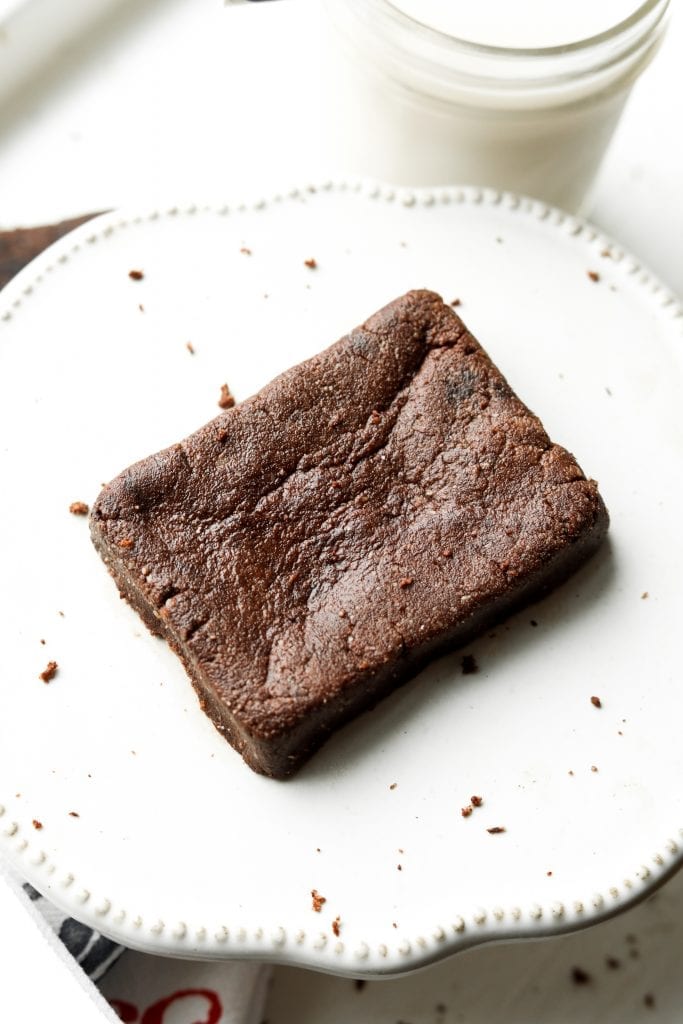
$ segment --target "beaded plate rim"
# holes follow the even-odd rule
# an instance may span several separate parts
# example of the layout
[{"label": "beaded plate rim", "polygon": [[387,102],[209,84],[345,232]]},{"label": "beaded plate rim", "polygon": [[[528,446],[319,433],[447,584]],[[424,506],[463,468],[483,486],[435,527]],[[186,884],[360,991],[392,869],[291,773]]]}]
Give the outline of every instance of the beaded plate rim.
[{"label": "beaded plate rim", "polygon": [[[385,943],[345,942],[318,931],[264,925],[252,927],[159,920],[149,921],[112,901],[105,893],[91,891],[86,882],[49,859],[29,821],[14,820],[0,799],[0,849],[14,868],[64,911],[130,948],[173,957],[205,959],[245,958],[296,965],[342,976],[373,977],[405,974],[476,945],[505,940],[539,938],[577,930],[610,918],[647,897],[683,865],[683,827],[677,828],[623,880],[590,898],[521,907],[480,907],[466,916],[446,914],[423,934],[408,938],[395,936]],[[683,305],[640,261],[589,222],[538,200],[505,191],[469,186],[415,188],[397,187],[363,179],[333,179],[239,202],[178,205],[140,211],[116,210],[94,217],[51,245],[7,284],[0,295],[0,326],[16,317],[44,279],[69,262],[71,257],[130,225],[202,214],[222,216],[329,192],[354,193],[367,199],[408,207],[459,204],[498,206],[551,224],[567,236],[595,247],[621,267],[664,309],[683,337]]]}]

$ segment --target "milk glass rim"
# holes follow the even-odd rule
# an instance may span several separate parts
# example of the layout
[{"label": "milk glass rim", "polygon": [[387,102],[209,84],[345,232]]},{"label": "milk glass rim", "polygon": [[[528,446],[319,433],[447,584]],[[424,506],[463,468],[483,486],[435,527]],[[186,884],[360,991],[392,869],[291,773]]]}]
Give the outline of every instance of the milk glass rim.
[{"label": "milk glass rim", "polygon": [[659,8],[659,15],[652,25],[648,26],[650,31],[660,24],[670,5],[670,0],[646,0],[627,17],[601,32],[569,43],[543,47],[525,47],[490,45],[468,40],[433,27],[415,18],[394,5],[393,0],[379,0],[379,4],[388,5],[396,16],[417,26],[426,33],[447,40],[449,44],[475,55],[497,57],[515,56],[531,58],[536,57],[546,58],[573,54],[593,49],[611,41],[635,27]]}]

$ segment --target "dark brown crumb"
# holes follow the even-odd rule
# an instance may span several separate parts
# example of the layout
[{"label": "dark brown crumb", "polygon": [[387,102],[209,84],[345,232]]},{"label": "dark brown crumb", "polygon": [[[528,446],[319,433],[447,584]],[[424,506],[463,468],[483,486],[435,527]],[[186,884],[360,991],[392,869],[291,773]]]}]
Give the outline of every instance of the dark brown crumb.
[{"label": "dark brown crumb", "polygon": [[593,706],[597,708],[602,708],[602,703],[600,697],[596,696],[591,696],[590,701]]},{"label": "dark brown crumb", "polygon": [[191,341],[187,341],[189,342],[186,342],[186,348],[190,354],[194,355],[195,353],[195,349]]},{"label": "dark brown crumb", "polygon": [[340,916],[337,916],[332,923],[332,930],[335,936],[338,937],[340,936],[341,924]]},{"label": "dark brown crumb", "polygon": [[399,928],[398,927],[398,923],[394,922],[392,922],[392,927],[395,929]]},{"label": "dark brown crumb", "polygon": [[598,771],[598,770],[597,766],[593,765],[592,765],[590,770],[592,771],[590,772],[597,773]]},{"label": "dark brown crumb", "polygon": [[117,543],[120,548],[129,549],[133,547],[134,543],[133,539],[129,538],[124,538]]},{"label": "dark brown crumb", "polygon": [[75,501],[70,504],[69,508],[69,512],[75,515],[84,516],[88,515],[89,511],[89,506],[85,502],[79,501]]},{"label": "dark brown crumb", "polygon": [[552,877],[553,873],[553,871],[552,870],[549,870],[545,872],[548,877]]},{"label": "dark brown crumb", "polygon": [[649,992],[644,995],[643,999],[643,1003],[646,1007],[650,1008],[654,1008],[655,1004],[655,997],[653,993]]},{"label": "dark brown crumb", "polygon": [[467,654],[462,657],[461,662],[462,672],[464,675],[473,674],[478,672],[478,665],[473,654]]},{"label": "dark brown crumb", "polygon": [[488,828],[487,831],[490,834],[500,834],[506,832],[506,828],[502,826],[493,826],[495,827]]},{"label": "dark brown crumb", "polygon": [[569,770],[568,773],[570,776],[574,776],[574,772],[573,770]]},{"label": "dark brown crumb", "polygon": [[315,258],[309,258],[304,260],[304,264],[307,268],[312,269],[316,269],[318,265]]},{"label": "dark brown crumb", "polygon": [[223,409],[229,409],[235,406],[235,400],[231,393],[228,384],[221,384],[220,396],[218,402],[219,407]]},{"label": "dark brown crumb", "polygon": [[49,661],[45,669],[40,673],[39,678],[46,684],[52,681],[56,675],[58,670],[58,663],[55,661]]},{"label": "dark brown crumb", "polygon": [[41,645],[45,645],[46,644],[46,640],[41,638],[39,642],[40,642]]},{"label": "dark brown crumb", "polygon": [[69,811],[68,814],[68,815],[72,817],[79,818],[80,816],[78,812],[73,811]]},{"label": "dark brown crumb", "polygon": [[462,305],[462,300],[459,298],[455,298],[450,302],[450,306],[453,307],[458,307]]},{"label": "dark brown crumb", "polygon": [[618,958],[611,956],[607,956],[605,961],[608,968],[612,970],[620,969],[621,963]]},{"label": "dark brown crumb", "polygon": [[600,279],[600,275],[596,271],[588,270],[587,275],[591,281],[597,283]]},{"label": "dark brown crumb", "polygon": [[483,797],[476,795],[470,796],[471,803],[473,807],[481,807],[483,804]]},{"label": "dark brown crumb", "polygon": [[240,253],[248,256],[252,255],[252,250],[246,246],[242,246],[240,249]]},{"label": "dark brown crumb", "polygon": [[465,818],[469,817],[473,811],[471,804],[461,808],[461,815]]},{"label": "dark brown crumb", "polygon": [[403,589],[405,589],[413,585],[415,579],[411,577],[402,577],[399,582],[399,586]]},{"label": "dark brown crumb", "polygon": [[327,902],[326,898],[319,894],[317,889],[311,890],[312,904],[312,908],[315,912],[320,913],[324,904]]},{"label": "dark brown crumb", "polygon": [[144,304],[140,303],[138,305],[139,312],[145,312]]},{"label": "dark brown crumb", "polygon": [[129,278],[135,281],[139,281],[144,278],[144,274],[142,270],[137,269],[133,269],[129,271]]},{"label": "dark brown crumb", "polygon": [[442,1003],[438,1003],[435,1007],[435,1013],[442,1015],[447,1012],[447,1006]]},{"label": "dark brown crumb", "polygon": [[590,984],[592,981],[592,976],[580,967],[576,966],[572,968],[571,977],[574,984],[581,985]]},{"label": "dark brown crumb", "polygon": [[356,989],[360,991],[361,990],[365,988],[367,982],[363,979],[356,979],[354,983]]},{"label": "dark brown crumb", "polygon": [[402,865],[398,863],[397,868],[398,871],[402,871]]},{"label": "dark brown crumb", "polygon": [[395,782],[391,784],[390,783],[389,789],[392,790],[396,789],[397,787],[397,783]]},{"label": "dark brown crumb", "polygon": [[641,594],[641,600],[645,600],[648,599],[649,595],[649,592],[645,591]]},{"label": "dark brown crumb", "polygon": [[33,819],[32,822],[33,827],[37,830],[41,830],[43,827],[43,823],[36,819]]},{"label": "dark brown crumb", "polygon": [[530,624],[532,627],[536,627],[538,626],[538,622],[537,621],[532,619],[531,621],[530,619]]}]

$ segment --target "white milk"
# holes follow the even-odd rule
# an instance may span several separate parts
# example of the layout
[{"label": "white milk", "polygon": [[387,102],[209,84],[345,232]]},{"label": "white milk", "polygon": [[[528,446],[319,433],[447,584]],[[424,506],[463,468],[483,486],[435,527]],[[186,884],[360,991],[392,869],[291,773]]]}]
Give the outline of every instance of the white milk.
[{"label": "white milk", "polygon": [[652,57],[663,31],[668,0],[650,0],[641,6],[626,0],[575,0],[562,4],[548,0],[365,0],[324,0],[325,18],[326,137],[335,165],[341,170],[407,185],[466,183],[509,189],[538,197],[573,211],[582,206],[636,77]]}]

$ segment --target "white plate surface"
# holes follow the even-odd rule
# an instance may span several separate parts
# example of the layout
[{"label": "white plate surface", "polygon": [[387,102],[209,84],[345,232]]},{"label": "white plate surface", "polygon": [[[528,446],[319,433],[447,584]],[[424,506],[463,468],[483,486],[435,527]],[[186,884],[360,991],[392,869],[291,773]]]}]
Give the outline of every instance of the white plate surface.
[{"label": "white plate surface", "polygon": [[[472,189],[417,193],[339,184],[253,204],[105,215],[58,242],[17,277],[0,296],[0,436],[2,607],[3,641],[0,651],[0,847],[18,871],[63,908],[126,944],[181,957],[258,957],[359,976],[406,971],[481,941],[553,933],[587,924],[629,905],[678,867],[683,843],[680,647],[681,595],[682,320],[680,308],[635,261],[585,225],[534,202]],[[283,784],[253,775],[203,716],[180,663],[123,602],[90,543],[86,521],[67,511],[72,500],[92,501],[104,482],[132,461],[183,437],[218,412],[216,401],[224,380],[241,400],[286,367],[311,355],[406,289],[425,286],[462,301],[460,311],[517,391],[600,484],[612,518],[609,544],[561,590],[470,646],[480,671],[463,676],[460,653],[441,660],[373,711],[345,728],[292,780]],[[48,686],[37,678],[49,659],[59,662],[58,675]],[[460,814],[474,793],[485,801],[468,819]],[[312,909],[311,889],[327,898],[319,914]]]}]

